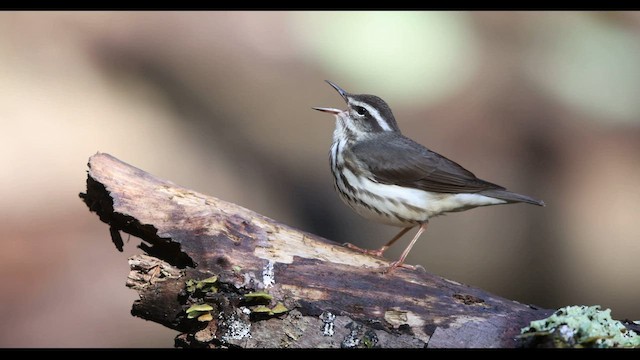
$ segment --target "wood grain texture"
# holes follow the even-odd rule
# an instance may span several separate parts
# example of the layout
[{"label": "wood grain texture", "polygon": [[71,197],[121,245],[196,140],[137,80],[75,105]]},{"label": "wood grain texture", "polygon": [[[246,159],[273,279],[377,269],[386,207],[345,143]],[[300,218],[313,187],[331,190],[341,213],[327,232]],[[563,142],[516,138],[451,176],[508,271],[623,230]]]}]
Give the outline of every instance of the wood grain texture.
[{"label": "wood grain texture", "polygon": [[[133,305],[132,314],[180,331],[175,345],[185,347],[430,347],[518,347],[516,336],[529,321],[546,317],[552,312],[498,297],[482,290],[439,277],[424,271],[400,268],[390,274],[383,274],[380,270],[389,265],[387,261],[352,251],[326,239],[289,227],[245,208],[179,186],[169,181],[160,179],[104,153],[98,153],[90,158],[86,192],[79,196],[109,226],[114,243],[119,250],[123,245],[119,232],[131,234],[144,240],[140,247],[145,253],[129,259],[131,271],[126,285],[138,291],[140,298]],[[205,303],[213,306],[211,322],[188,319],[185,312],[191,305]],[[214,291],[195,293],[187,291],[187,282],[205,279],[217,276]],[[269,295],[258,302],[250,294],[262,290]],[[280,312],[275,310],[278,303],[288,310]]]}]

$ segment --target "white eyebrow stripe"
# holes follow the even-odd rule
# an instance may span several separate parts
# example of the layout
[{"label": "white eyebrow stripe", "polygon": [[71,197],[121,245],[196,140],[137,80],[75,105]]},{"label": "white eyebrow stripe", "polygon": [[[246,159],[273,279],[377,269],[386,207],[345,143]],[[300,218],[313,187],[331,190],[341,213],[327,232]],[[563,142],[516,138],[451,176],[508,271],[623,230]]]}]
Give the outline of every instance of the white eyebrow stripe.
[{"label": "white eyebrow stripe", "polygon": [[353,105],[362,107],[366,109],[376,120],[381,128],[386,131],[392,131],[392,130],[385,120],[381,117],[380,113],[376,109],[369,105],[369,104],[353,100],[350,100],[350,103]]}]

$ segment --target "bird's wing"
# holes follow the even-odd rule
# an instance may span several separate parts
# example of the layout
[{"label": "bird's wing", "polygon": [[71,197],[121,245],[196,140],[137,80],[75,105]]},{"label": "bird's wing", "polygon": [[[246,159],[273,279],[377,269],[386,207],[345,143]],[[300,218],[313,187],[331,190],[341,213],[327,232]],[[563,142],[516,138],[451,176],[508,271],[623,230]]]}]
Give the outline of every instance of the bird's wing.
[{"label": "bird's wing", "polygon": [[383,134],[375,140],[363,141],[351,147],[349,156],[354,156],[355,160],[366,166],[372,175],[374,180],[380,183],[409,187],[431,192],[452,193],[474,193],[486,190],[505,189],[498,185],[479,179],[472,173],[453,161],[448,159],[401,135],[395,134]]}]

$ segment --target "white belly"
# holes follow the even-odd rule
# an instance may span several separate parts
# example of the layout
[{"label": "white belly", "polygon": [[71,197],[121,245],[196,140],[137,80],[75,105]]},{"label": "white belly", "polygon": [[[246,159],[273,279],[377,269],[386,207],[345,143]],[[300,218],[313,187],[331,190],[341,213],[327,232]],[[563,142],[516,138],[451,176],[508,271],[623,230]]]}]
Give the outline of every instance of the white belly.
[{"label": "white belly", "polygon": [[[331,145],[330,156],[331,165],[334,175],[334,184],[342,200],[361,216],[371,220],[391,225],[404,227],[413,226],[426,222],[430,218],[448,212],[453,212],[465,210],[480,206],[505,204],[506,201],[477,194],[469,193],[456,194],[436,193],[393,185],[382,184],[364,176],[357,176],[347,168],[343,167],[344,160],[342,152],[343,141],[336,141]],[[335,174],[340,166],[343,170],[344,178]],[[356,189],[356,195],[352,194],[348,197],[342,193],[350,194],[349,188]]]},{"label": "white belly", "polygon": [[[388,185],[379,183],[365,177],[356,177],[349,169],[344,169],[344,174],[350,186],[358,190],[357,201],[352,201],[343,196],[340,197],[360,215],[368,219],[396,226],[414,226],[427,221],[430,218],[448,212],[456,212],[480,206],[503,204],[507,201],[476,194],[469,193],[457,194],[434,193],[412,188],[407,188],[395,185]],[[337,186],[341,185],[339,180]]]}]

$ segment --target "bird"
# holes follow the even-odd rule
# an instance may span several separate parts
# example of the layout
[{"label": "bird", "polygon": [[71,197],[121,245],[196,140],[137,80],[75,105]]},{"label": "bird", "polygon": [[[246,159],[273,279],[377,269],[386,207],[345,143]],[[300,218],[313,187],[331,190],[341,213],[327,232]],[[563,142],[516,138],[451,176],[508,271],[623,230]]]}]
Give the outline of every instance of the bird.
[{"label": "bird", "polygon": [[457,163],[403,135],[388,104],[378,96],[366,94],[351,94],[329,80],[324,80],[337,91],[346,103],[347,110],[325,107],[313,107],[312,109],[334,115],[336,120],[329,156],[334,188],[343,202],[364,218],[385,224],[403,228],[399,233],[379,249],[374,250],[361,248],[349,243],[345,244],[348,248],[377,257],[383,257],[384,252],[412,228],[420,227],[398,260],[392,262],[383,272],[389,272],[401,266],[411,269],[416,268],[403,262],[418,239],[427,228],[430,218],[447,213],[463,211],[483,206],[517,203],[545,206],[544,202],[528,196],[509,191],[504,187],[481,179]]}]

